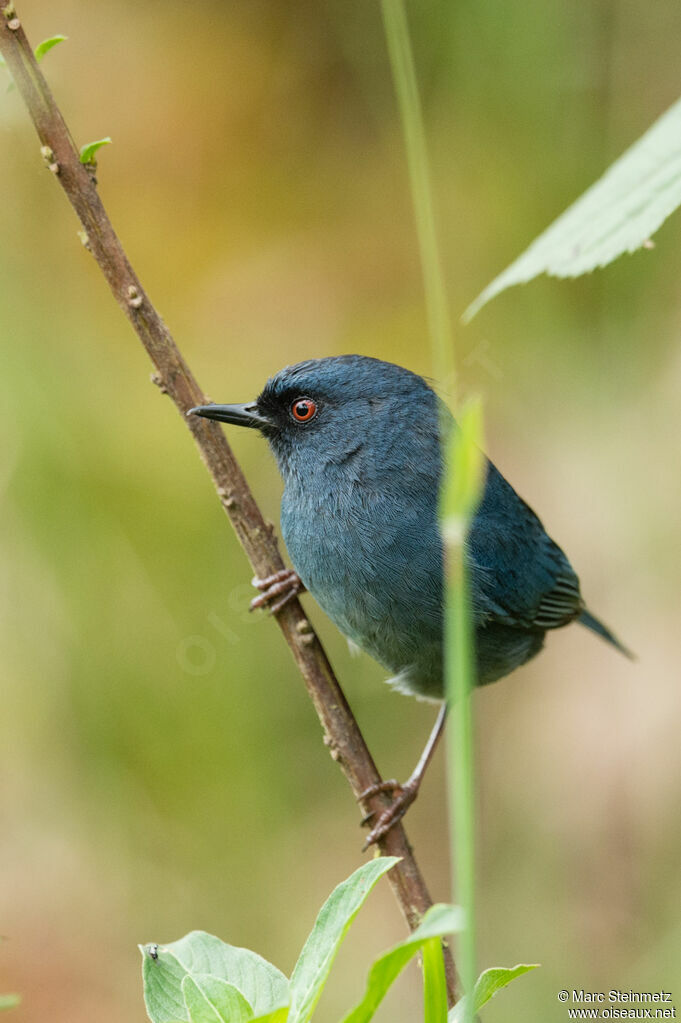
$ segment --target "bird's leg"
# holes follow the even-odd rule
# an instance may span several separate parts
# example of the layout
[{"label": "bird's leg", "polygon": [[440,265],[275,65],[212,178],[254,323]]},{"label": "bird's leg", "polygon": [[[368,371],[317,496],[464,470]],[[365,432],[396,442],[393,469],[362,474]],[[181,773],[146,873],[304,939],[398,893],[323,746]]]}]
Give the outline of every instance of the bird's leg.
[{"label": "bird's leg", "polygon": [[[402,784],[392,780],[377,783],[364,791],[359,798],[363,801],[380,792],[393,793],[394,797],[392,802],[378,817],[363,846],[363,851],[384,836],[405,814],[418,795],[419,788],[426,770],[432,758],[444,728],[448,706],[443,703],[435,723],[422,754],[414,770],[408,780]],[[362,824],[367,824],[375,816],[372,811],[363,819]]]},{"label": "bird's leg", "polygon": [[296,572],[290,569],[284,569],[262,579],[257,577],[253,578],[252,584],[262,592],[250,602],[250,611],[269,605],[270,614],[276,614],[289,601],[306,589]]}]

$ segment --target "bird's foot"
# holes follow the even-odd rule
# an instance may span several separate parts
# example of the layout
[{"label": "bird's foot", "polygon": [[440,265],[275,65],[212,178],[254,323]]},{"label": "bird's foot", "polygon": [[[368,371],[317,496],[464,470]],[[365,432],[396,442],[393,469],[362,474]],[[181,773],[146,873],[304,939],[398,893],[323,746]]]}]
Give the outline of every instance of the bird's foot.
[{"label": "bird's foot", "polygon": [[304,585],[295,571],[288,569],[284,569],[262,579],[257,577],[253,578],[252,584],[262,592],[251,601],[250,606],[251,611],[268,606],[271,614],[275,614],[292,599],[305,590]]},{"label": "bird's foot", "polygon": [[[359,798],[363,801],[380,793],[392,793],[394,799],[378,816],[365,841],[362,851],[367,849],[386,835],[393,826],[404,817],[408,809],[417,797],[421,779],[412,777],[406,782],[402,784],[393,779],[376,783],[364,791]],[[376,813],[372,810],[361,821],[362,826],[368,826],[376,817]]]}]

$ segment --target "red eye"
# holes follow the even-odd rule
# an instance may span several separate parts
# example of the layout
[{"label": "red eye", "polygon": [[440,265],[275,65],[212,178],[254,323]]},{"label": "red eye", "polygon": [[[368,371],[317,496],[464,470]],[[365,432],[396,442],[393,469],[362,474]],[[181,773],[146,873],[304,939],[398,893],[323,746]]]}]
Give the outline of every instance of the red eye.
[{"label": "red eye", "polygon": [[316,415],[317,407],[315,403],[312,399],[306,397],[302,397],[295,400],[291,407],[291,413],[294,419],[299,422],[308,422]]}]

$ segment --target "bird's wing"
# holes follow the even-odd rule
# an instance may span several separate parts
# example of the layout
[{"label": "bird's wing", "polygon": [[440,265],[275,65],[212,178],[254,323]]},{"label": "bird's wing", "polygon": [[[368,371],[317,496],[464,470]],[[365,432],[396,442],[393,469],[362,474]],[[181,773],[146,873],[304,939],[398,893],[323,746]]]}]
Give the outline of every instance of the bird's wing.
[{"label": "bird's wing", "polygon": [[493,620],[521,628],[553,629],[567,624],[578,616],[583,608],[578,579],[565,554],[546,533],[540,520],[493,465],[489,463],[485,492],[473,525],[469,545],[471,564],[473,608],[477,620],[481,622]]}]

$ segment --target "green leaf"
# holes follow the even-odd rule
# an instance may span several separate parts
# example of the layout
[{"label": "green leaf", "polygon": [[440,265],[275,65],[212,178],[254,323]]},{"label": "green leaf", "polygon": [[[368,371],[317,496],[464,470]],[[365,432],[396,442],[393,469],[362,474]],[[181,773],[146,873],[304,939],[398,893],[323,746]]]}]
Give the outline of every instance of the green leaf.
[{"label": "green leaf", "polygon": [[287,1023],[289,1016],[289,1006],[285,1006],[264,1015],[253,1019],[250,1023]]},{"label": "green leaf", "polygon": [[[539,964],[519,964],[512,968],[489,968],[481,973],[476,983],[474,991],[474,1013],[478,1012],[499,990],[505,987],[514,979],[538,967]],[[450,1011],[448,1018],[448,1023],[460,1023],[464,1020],[466,997],[458,1001]]]},{"label": "green leaf", "polygon": [[21,1001],[21,997],[17,994],[6,994],[4,995],[0,995],[0,1010],[3,1010],[13,1008],[19,1005]]},{"label": "green leaf", "polygon": [[34,53],[38,64],[50,50],[60,43],[66,41],[67,37],[63,35],[56,35],[43,41],[36,46]]},{"label": "green leaf", "polygon": [[110,137],[104,138],[84,145],[80,150],[80,163],[85,164],[96,165],[96,153],[101,147],[113,143]]},{"label": "green leaf", "polygon": [[377,857],[357,869],[350,877],[335,888],[320,911],[314,926],[301,952],[291,977],[290,987],[291,993],[290,1023],[307,1023],[311,1017],[329,974],[332,964],[353,920],[375,884],[399,860],[394,857]]},{"label": "green leaf", "polygon": [[196,981],[198,975],[208,974],[234,985],[252,1007],[252,1011],[257,1015],[264,1015],[288,1003],[288,980],[276,967],[249,950],[232,946],[205,932],[195,931],[176,942],[165,946],[139,946],[143,956],[143,975],[145,1003],[151,1023],[176,1023],[191,1020],[182,994],[182,982],[187,975]]},{"label": "green leaf", "polygon": [[528,281],[544,272],[556,277],[575,277],[608,264],[624,252],[633,252],[642,246],[681,203],[681,99],[664,114],[604,174],[508,267],[488,285],[463,314],[467,323],[485,303],[508,287]]},{"label": "green leaf", "polygon": [[[361,1002],[343,1019],[342,1023],[365,1023],[373,1017],[377,1008],[395,979],[410,960],[432,939],[436,939],[437,951],[441,962],[442,956],[438,940],[445,935],[461,931],[464,925],[463,914],[459,907],[442,904],[437,904],[427,911],[419,927],[401,942],[379,957],[371,967],[364,996]],[[433,1012],[435,1008],[435,992],[428,992],[428,996],[433,1002],[430,1007]],[[426,1016],[427,1023],[432,1019],[439,1021],[445,1017],[441,1016]],[[430,965],[434,966],[434,961],[430,960]]]},{"label": "green leaf", "polygon": [[192,1023],[248,1023],[253,1017],[252,1007],[235,986],[220,978],[207,974],[198,974],[193,977],[187,974],[183,979],[181,988],[187,1010]]}]

